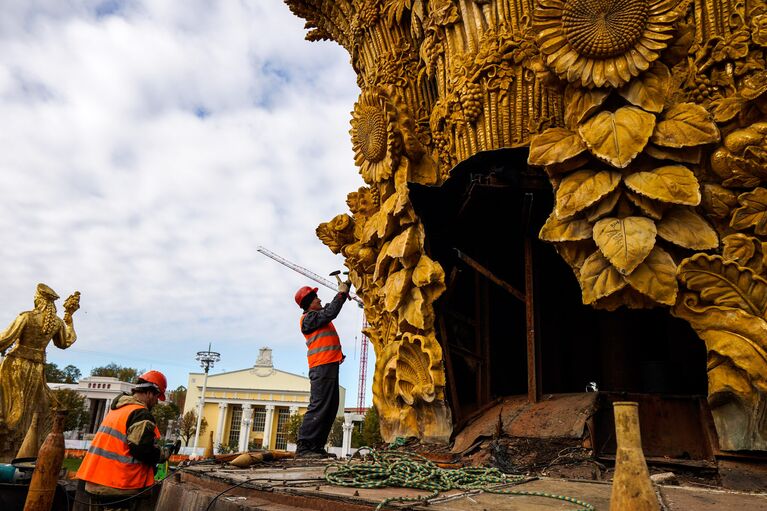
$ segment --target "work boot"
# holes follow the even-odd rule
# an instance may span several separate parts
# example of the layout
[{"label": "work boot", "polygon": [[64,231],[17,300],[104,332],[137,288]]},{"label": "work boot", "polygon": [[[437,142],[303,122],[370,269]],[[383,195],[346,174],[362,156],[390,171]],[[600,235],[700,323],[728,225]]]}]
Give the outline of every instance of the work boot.
[{"label": "work boot", "polygon": [[296,453],[296,458],[305,459],[320,459],[325,458],[328,456],[320,452],[314,451],[302,451]]},{"label": "work boot", "polygon": [[323,457],[328,458],[337,458],[337,456],[335,454],[327,452],[327,450],[323,448],[321,450],[320,448],[317,452],[323,455]]}]

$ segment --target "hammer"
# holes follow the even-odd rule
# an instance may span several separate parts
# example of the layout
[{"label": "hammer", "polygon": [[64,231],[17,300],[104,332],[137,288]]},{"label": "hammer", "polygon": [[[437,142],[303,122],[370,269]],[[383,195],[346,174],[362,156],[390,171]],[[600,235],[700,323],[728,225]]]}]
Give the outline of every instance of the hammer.
[{"label": "hammer", "polygon": [[[339,270],[335,270],[328,275],[333,276],[335,276],[339,285],[343,283],[342,282],[339,276],[342,272]],[[344,274],[348,276],[349,271],[345,271]],[[350,296],[346,299],[351,300],[351,296]]]}]

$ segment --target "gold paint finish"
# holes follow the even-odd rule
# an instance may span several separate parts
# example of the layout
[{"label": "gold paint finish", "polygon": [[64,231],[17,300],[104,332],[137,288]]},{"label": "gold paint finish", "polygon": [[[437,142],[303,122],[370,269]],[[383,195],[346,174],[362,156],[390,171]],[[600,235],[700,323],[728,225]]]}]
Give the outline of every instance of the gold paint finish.
[{"label": "gold paint finish", "polygon": [[[69,347],[77,340],[71,317],[79,307],[80,292],[76,292],[64,301],[65,312],[63,320],[57,317],[54,302],[59,297],[47,286],[39,283],[34,300],[35,309],[20,314],[0,336],[0,351],[8,350],[0,363],[0,461],[12,459],[17,452],[36,412],[47,419],[53,398],[44,378],[45,349],[51,340],[57,348],[65,349]],[[50,422],[39,429],[46,432]]]},{"label": "gold paint finish", "polygon": [[647,465],[642,449],[638,411],[638,402],[613,402],[617,446],[615,466],[610,502],[610,511],[660,511],[660,506],[651,482]]},{"label": "gold paint finish", "polygon": [[441,185],[456,164],[479,152],[512,147],[529,147],[529,164],[548,175],[555,193],[555,208],[540,233],[570,265],[581,286],[583,302],[600,309],[666,307],[691,323],[709,350],[709,400],[723,449],[766,450],[767,374],[765,303],[761,298],[765,267],[763,243],[767,240],[767,3],[701,0],[285,0],[293,12],[307,21],[308,40],[333,39],[348,50],[362,91],[352,113],[351,134],[355,160],[366,185],[348,195],[349,211],[317,227],[317,235],[333,252],[343,254],[370,325],[365,329],[375,348],[374,403],[380,412],[384,439],[405,436],[447,441],[450,431],[442,353],[435,334],[433,301],[445,290],[445,271],[426,254],[424,230],[409,201],[409,183]]},{"label": "gold paint finish", "polygon": [[566,0],[562,10],[562,23],[566,39],[578,53],[585,56],[603,59],[621,54],[638,42],[647,22],[650,7],[646,1],[626,0]]}]

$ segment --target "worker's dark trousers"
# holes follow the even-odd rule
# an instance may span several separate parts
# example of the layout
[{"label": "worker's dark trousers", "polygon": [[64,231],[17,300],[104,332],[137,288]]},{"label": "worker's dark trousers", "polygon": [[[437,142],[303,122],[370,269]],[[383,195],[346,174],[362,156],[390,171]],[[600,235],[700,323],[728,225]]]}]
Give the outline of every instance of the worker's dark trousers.
[{"label": "worker's dark trousers", "polygon": [[309,451],[319,452],[323,449],[326,443],[339,408],[339,362],[315,366],[309,370],[310,386],[310,401],[298,434],[297,447],[297,452],[301,453]]}]

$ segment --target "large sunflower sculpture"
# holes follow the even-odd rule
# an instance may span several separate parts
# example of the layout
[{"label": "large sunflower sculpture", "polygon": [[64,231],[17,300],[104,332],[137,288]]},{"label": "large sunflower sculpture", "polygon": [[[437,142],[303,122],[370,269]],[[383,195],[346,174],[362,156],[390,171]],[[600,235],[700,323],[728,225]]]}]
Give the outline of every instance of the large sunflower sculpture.
[{"label": "large sunflower sculpture", "polygon": [[362,92],[352,112],[351,129],[352,144],[356,163],[365,182],[371,185],[385,180],[391,177],[394,167],[398,165],[401,148],[401,137],[396,127],[396,110],[383,89],[373,88]]},{"label": "large sunflower sculpture", "polygon": [[534,28],[538,34],[537,42],[547,64],[560,78],[590,88],[608,85],[619,87],[649,68],[673,36],[674,24],[685,11],[690,0],[539,0],[534,12]]}]

